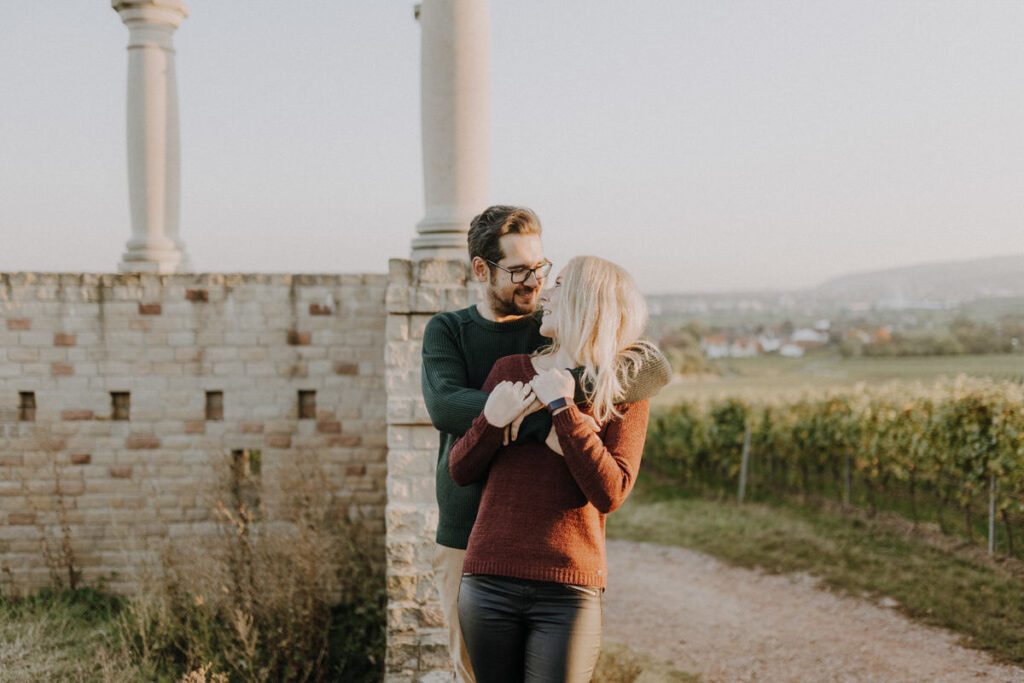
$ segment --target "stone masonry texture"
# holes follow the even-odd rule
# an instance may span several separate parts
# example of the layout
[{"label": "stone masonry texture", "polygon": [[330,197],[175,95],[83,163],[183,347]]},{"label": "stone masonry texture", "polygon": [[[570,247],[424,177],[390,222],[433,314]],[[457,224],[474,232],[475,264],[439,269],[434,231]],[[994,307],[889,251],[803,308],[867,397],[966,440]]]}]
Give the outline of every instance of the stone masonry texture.
[{"label": "stone masonry texture", "polygon": [[[274,482],[298,465],[315,465],[356,521],[374,533],[384,551],[388,422],[385,376],[387,274],[99,274],[0,272],[0,506],[0,589],[30,590],[48,584],[67,541],[84,583],[126,592],[167,539],[200,539],[218,534],[214,506],[234,449],[260,450],[260,476],[269,510],[273,510]],[[298,391],[316,391],[316,418],[299,419]],[[206,394],[223,391],[223,419],[206,420]],[[114,419],[112,392],[127,392],[128,419]],[[35,394],[34,421],[25,421],[19,406],[24,392]]]},{"label": "stone masonry texture", "polygon": [[386,300],[387,316],[385,360],[386,370],[388,441],[386,536],[388,600],[388,643],[386,680],[393,683],[451,681],[452,671],[447,645],[447,629],[436,591],[431,568],[438,519],[434,477],[439,437],[425,409],[420,384],[422,334],[428,320],[439,311],[460,309],[475,302],[480,291],[470,283],[467,263],[456,261],[413,261],[391,260]]},{"label": "stone masonry texture", "polygon": [[[235,449],[259,450],[265,499],[272,497],[272,483],[297,466],[314,464],[327,478],[332,491],[347,503],[350,515],[374,535],[386,556],[388,599],[386,680],[397,683],[451,680],[446,631],[430,568],[438,517],[433,482],[439,440],[423,404],[420,386],[421,332],[433,314],[474,304],[480,291],[470,283],[466,264],[459,261],[413,261],[394,259],[387,274],[158,274],[0,273],[0,531],[0,589],[30,590],[49,584],[66,538],[84,583],[128,593],[168,540],[213,538],[219,531],[214,507]],[[223,393],[223,418],[206,419],[206,391]],[[315,417],[300,419],[298,391],[315,391]],[[34,420],[23,420],[22,396],[34,393]],[[128,419],[114,419],[114,393],[123,411]]]}]

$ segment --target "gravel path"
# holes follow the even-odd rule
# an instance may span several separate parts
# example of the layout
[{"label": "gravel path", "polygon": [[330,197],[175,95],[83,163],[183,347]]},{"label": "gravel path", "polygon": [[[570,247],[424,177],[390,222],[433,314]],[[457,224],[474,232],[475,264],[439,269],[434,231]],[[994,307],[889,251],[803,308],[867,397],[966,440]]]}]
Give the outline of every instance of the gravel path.
[{"label": "gravel path", "polygon": [[775,575],[729,566],[707,555],[681,548],[618,540],[608,542],[609,580],[604,638],[671,663],[678,669],[700,675],[705,682],[876,682],[880,683],[993,681],[1024,683],[1024,669],[995,664],[983,653],[959,646],[955,634],[911,622],[893,608],[835,594],[816,587],[816,579],[807,575]]}]

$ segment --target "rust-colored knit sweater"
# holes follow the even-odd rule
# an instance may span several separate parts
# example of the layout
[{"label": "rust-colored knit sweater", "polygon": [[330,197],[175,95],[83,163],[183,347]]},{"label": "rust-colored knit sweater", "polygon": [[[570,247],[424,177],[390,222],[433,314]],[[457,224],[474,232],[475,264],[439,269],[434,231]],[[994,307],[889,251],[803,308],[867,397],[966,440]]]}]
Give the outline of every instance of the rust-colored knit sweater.
[{"label": "rust-colored knit sweater", "polygon": [[[572,406],[554,416],[553,422],[564,456],[557,454],[542,443],[530,441],[502,447],[502,429],[490,425],[482,413],[474,421],[470,430],[453,444],[449,457],[449,471],[456,484],[462,486],[485,479],[479,511],[470,536],[463,569],[467,572],[599,587],[606,587],[605,515],[620,506],[634,485],[640,462],[648,423],[648,402],[644,400],[619,407],[623,418],[610,420],[597,435],[584,424],[580,408]],[[503,357],[494,366],[481,390],[489,392],[503,380],[528,382],[536,374],[528,354]]]}]

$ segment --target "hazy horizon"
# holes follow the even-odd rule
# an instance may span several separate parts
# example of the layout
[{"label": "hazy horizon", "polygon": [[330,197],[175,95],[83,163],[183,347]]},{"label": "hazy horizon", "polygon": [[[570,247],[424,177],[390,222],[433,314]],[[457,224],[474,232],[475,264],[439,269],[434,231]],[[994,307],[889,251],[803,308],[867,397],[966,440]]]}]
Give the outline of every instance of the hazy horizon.
[{"label": "hazy horizon", "polygon": [[[546,250],[558,267],[578,253],[609,257],[633,272],[645,293],[800,290],[849,273],[1024,253],[1024,94],[1018,84],[1024,65],[1024,4],[947,2],[640,2],[628,8],[608,2],[522,0],[513,4],[492,2],[492,202],[531,205],[544,222]],[[189,16],[175,34],[181,119],[182,177],[181,233],[196,272],[385,272],[388,258],[405,257],[423,210],[419,114],[419,33],[411,3],[307,2],[299,12],[264,0],[241,3],[192,1]],[[6,106],[0,129],[0,271],[114,272],[130,234],[125,152],[126,29],[108,2],[1,4],[0,87]]]}]

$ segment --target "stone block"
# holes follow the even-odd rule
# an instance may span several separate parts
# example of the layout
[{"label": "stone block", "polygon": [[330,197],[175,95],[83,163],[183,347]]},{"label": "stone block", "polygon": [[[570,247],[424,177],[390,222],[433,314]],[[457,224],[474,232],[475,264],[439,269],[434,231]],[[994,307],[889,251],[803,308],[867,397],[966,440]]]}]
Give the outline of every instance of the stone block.
[{"label": "stone block", "polygon": [[12,363],[33,362],[40,360],[40,351],[36,348],[29,348],[18,346],[7,349],[7,360]]},{"label": "stone block", "polygon": [[125,440],[125,448],[134,450],[141,449],[154,449],[160,447],[160,439],[154,435],[150,434],[130,434]]},{"label": "stone block", "polygon": [[462,284],[466,282],[468,274],[468,265],[466,261],[460,260],[442,260],[427,259],[415,262],[415,274],[417,283]]},{"label": "stone block", "polygon": [[338,420],[324,419],[318,419],[316,425],[317,432],[325,434],[341,434],[341,424]]},{"label": "stone block", "polygon": [[311,303],[309,306],[309,315],[314,316],[328,316],[333,315],[334,311],[330,306],[317,303]]},{"label": "stone block", "polygon": [[122,465],[120,466],[114,466],[109,469],[110,476],[114,478],[125,479],[130,479],[132,474],[132,465]]},{"label": "stone block", "polygon": [[346,447],[348,448],[357,447],[363,444],[363,437],[357,434],[342,434],[328,437],[327,444],[330,447]]},{"label": "stone block", "polygon": [[60,362],[50,363],[50,372],[52,376],[70,376],[74,374],[74,368],[71,364]]},{"label": "stone block", "polygon": [[291,435],[287,434],[268,434],[265,441],[268,448],[291,448]]},{"label": "stone block", "polygon": [[33,512],[11,512],[8,516],[8,524],[15,526],[18,525],[33,525],[36,523],[37,515]]},{"label": "stone block", "polygon": [[359,374],[360,367],[358,363],[338,361],[334,363],[334,373],[338,375],[350,376]]},{"label": "stone block", "polygon": [[410,284],[412,281],[413,267],[413,261],[406,259],[389,259],[387,281],[390,284]]}]

